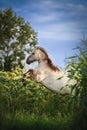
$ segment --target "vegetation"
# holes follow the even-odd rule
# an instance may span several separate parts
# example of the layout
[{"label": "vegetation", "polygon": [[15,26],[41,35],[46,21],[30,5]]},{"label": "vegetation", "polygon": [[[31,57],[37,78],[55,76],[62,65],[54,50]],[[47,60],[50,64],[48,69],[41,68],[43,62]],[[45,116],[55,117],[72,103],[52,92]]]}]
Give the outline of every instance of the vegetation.
[{"label": "vegetation", "polygon": [[31,129],[35,130],[36,129],[40,129],[44,130],[45,129],[49,130],[54,129],[52,130],[57,130],[57,128],[63,129],[67,128],[66,122],[67,124],[68,120],[71,120],[70,115],[69,116],[70,110],[68,113],[68,106],[66,102],[68,102],[69,98],[69,96],[63,97],[57,94],[51,92],[45,88],[41,85],[35,82],[30,80],[30,78],[28,78],[27,82],[28,82],[26,86],[23,86],[21,81],[23,73],[21,69],[17,68],[12,72],[0,72],[0,105],[1,125],[3,130],[17,129]]},{"label": "vegetation", "polygon": [[27,85],[23,86],[21,81],[23,73],[23,69],[17,68],[12,72],[4,72],[0,71],[0,121],[0,125],[2,129],[3,130],[11,130],[15,129],[24,130],[30,129],[31,130],[58,130],[86,130],[87,128],[87,122],[86,124],[87,118],[87,68],[87,42],[83,42],[84,47],[83,48],[79,47],[76,49],[79,49],[80,54],[76,56],[70,57],[71,61],[69,65],[71,68],[71,70],[69,70],[69,76],[70,78],[74,77],[77,82],[78,83],[74,86],[70,86],[72,91],[75,89],[75,94],[73,97],[69,95],[65,96],[62,96],[58,94],[54,93],[51,92],[41,85],[33,81],[29,78],[27,80]]},{"label": "vegetation", "polygon": [[86,41],[82,41],[82,43],[81,47],[79,47],[75,48],[79,50],[79,54],[77,56],[71,57],[69,58],[71,59],[73,58],[74,59],[72,63],[68,66],[71,66],[72,68],[70,72],[70,77],[72,77],[73,76],[77,82],[77,83],[74,87],[73,85],[73,89],[76,89],[76,92],[74,98],[73,96],[74,102],[79,103],[79,107],[76,111],[77,115],[76,113],[76,118],[75,116],[73,127],[74,125],[74,130],[86,130],[87,128],[87,122],[86,124],[87,120],[87,41],[85,40]]},{"label": "vegetation", "polygon": [[22,68],[23,66],[21,61],[25,59],[25,55],[27,51],[29,53],[33,46],[34,47],[37,43],[37,35],[36,33],[32,28],[29,23],[25,22],[23,18],[19,16],[18,16],[13,12],[11,8],[9,8],[3,11],[0,11],[0,69],[6,71],[11,71],[13,69],[17,66],[21,67]]}]

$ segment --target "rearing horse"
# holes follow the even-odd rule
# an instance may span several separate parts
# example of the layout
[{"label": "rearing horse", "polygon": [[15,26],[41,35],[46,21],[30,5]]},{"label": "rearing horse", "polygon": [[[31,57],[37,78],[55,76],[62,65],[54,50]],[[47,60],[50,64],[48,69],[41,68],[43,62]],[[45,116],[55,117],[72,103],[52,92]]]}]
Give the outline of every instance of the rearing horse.
[{"label": "rearing horse", "polygon": [[67,73],[68,72],[64,72],[62,71],[57,67],[56,67],[50,58],[45,50],[41,47],[36,47],[32,52],[30,56],[27,58],[26,63],[29,64],[30,64],[36,61],[38,62],[38,65],[36,70],[32,69],[29,69],[24,75],[23,81],[25,81],[26,77],[29,75],[36,81],[41,83],[42,84],[47,88],[55,92],[57,92],[63,95],[70,93],[71,89],[70,90],[69,85],[72,85],[76,83],[74,81],[69,79]]}]

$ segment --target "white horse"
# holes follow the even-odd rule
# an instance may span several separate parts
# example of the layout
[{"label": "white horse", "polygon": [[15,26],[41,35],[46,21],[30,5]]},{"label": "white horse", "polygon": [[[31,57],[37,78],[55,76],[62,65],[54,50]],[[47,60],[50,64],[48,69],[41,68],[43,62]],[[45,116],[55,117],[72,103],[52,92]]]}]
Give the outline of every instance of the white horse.
[{"label": "white horse", "polygon": [[30,56],[27,58],[26,63],[29,64],[30,64],[36,61],[38,62],[38,65],[36,70],[34,69],[29,69],[24,75],[24,81],[29,74],[35,81],[39,82],[45,86],[47,88],[55,92],[57,92],[63,95],[69,94],[71,92],[71,88],[68,86],[75,84],[74,80],[70,80],[68,77],[68,76],[67,72],[64,72],[54,65],[52,61],[49,57],[46,51],[41,47],[36,47],[32,52]]}]

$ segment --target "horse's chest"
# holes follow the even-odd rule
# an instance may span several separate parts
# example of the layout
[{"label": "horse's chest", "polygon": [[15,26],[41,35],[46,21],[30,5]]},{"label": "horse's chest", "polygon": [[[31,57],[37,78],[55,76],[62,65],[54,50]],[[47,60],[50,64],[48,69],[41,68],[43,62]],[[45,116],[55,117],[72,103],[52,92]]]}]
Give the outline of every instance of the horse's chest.
[{"label": "horse's chest", "polygon": [[46,75],[50,73],[48,72],[50,72],[48,67],[46,65],[42,64],[40,64],[39,66],[38,64],[37,73],[40,73],[40,75]]}]

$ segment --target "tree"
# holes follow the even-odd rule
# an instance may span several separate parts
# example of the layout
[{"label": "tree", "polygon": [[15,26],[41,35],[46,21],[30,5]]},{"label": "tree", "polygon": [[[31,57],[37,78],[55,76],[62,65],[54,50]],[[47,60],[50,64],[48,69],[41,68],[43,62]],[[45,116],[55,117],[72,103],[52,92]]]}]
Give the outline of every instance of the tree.
[{"label": "tree", "polygon": [[0,64],[1,70],[3,67],[4,71],[10,71],[16,67],[14,66],[18,66],[22,68],[23,66],[21,61],[25,59],[26,52],[27,53],[29,53],[33,47],[37,44],[37,34],[32,28],[29,23],[25,22],[23,18],[19,16],[16,15],[11,8],[7,8],[9,9],[6,9],[2,11],[0,11]]}]

